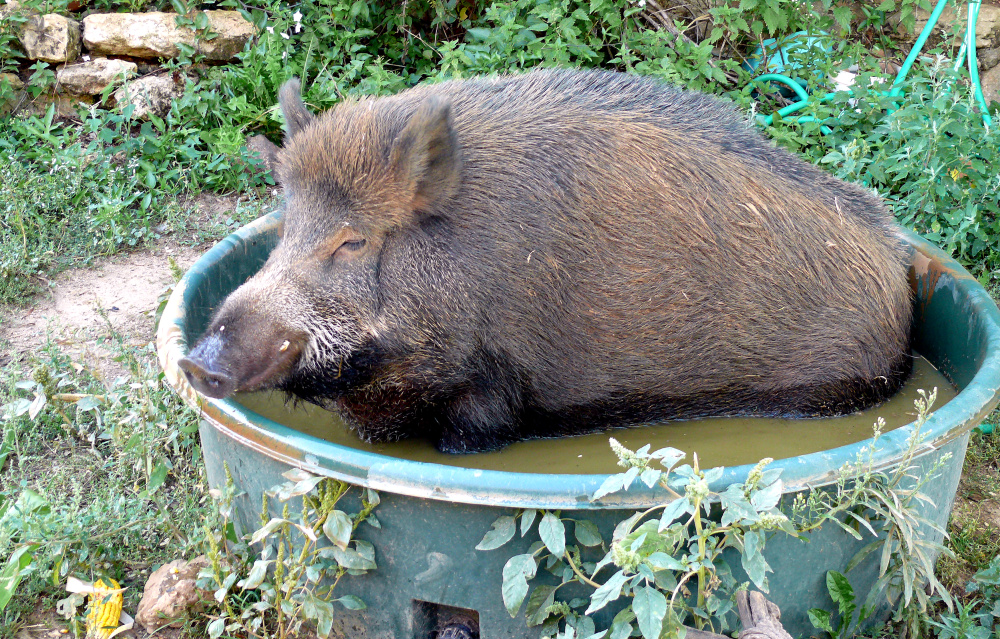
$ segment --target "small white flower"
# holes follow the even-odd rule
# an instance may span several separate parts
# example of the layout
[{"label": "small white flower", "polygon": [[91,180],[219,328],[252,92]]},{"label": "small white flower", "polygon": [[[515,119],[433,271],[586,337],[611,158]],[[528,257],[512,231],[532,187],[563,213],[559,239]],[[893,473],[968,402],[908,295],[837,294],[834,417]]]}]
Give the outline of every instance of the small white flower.
[{"label": "small white flower", "polygon": [[274,30],[272,26],[267,26],[266,29],[268,32],[268,33],[273,35],[274,34]]},{"label": "small white flower", "polygon": [[287,40],[291,37],[286,33],[282,33],[280,34],[282,38]]},{"label": "small white flower", "polygon": [[303,16],[304,15],[298,10],[292,15],[293,19],[296,23],[300,23]]},{"label": "small white flower", "polygon": [[644,8],[646,4],[646,0],[638,0],[638,7],[640,8]]}]

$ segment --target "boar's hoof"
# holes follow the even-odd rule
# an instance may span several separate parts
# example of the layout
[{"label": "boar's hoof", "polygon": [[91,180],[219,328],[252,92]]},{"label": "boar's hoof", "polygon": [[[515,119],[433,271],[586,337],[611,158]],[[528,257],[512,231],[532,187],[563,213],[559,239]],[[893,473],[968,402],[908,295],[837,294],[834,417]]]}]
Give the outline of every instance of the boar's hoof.
[{"label": "boar's hoof", "polygon": [[222,372],[209,370],[205,365],[189,357],[184,357],[178,363],[179,367],[183,370],[188,381],[197,391],[207,396],[220,399],[228,396],[236,391],[236,382],[232,377]]}]

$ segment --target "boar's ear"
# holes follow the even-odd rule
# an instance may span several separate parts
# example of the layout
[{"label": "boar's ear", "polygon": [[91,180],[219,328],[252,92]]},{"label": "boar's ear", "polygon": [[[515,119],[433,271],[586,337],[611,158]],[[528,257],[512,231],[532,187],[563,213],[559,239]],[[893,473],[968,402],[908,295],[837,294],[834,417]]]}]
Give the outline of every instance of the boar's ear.
[{"label": "boar's ear", "polygon": [[417,109],[393,144],[389,161],[391,171],[399,179],[408,195],[412,197],[412,209],[426,211],[435,205],[445,201],[453,195],[458,185],[461,163],[459,146],[450,121],[450,103],[439,97],[433,96],[426,99]]},{"label": "boar's ear", "polygon": [[306,108],[300,96],[301,87],[300,82],[296,77],[285,82],[279,90],[279,103],[286,122],[286,142],[312,121],[314,117]]}]

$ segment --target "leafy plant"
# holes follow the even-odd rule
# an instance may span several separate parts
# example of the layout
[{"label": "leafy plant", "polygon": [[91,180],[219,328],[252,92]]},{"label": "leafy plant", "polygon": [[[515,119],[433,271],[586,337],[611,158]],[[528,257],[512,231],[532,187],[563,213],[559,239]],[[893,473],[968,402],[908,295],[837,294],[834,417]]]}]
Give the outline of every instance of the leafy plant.
[{"label": "leafy plant", "polygon": [[[934,509],[934,504],[922,491],[927,482],[936,477],[951,455],[941,455],[927,468],[914,460],[922,441],[922,431],[937,395],[935,389],[929,393],[919,390],[921,397],[914,401],[918,413],[905,451],[899,464],[890,471],[873,470],[871,461],[844,469],[837,492],[813,491],[807,499],[793,502],[791,520],[798,522],[811,522],[824,513],[850,505],[846,513],[851,521],[877,538],[859,550],[846,567],[846,573],[875,552],[879,557],[879,577],[866,598],[862,610],[870,612],[883,597],[896,608],[893,620],[903,624],[910,637],[919,637],[932,605],[933,594],[950,609],[951,597],[935,575],[934,561],[937,556],[951,553],[946,547],[927,538],[931,532],[946,538],[945,530],[921,513],[924,508]],[[843,528],[861,540],[861,534],[850,527]],[[852,475],[857,477],[848,485]]]},{"label": "leafy plant", "polygon": [[1000,555],[991,561],[989,566],[977,572],[966,587],[968,593],[982,597],[965,602],[957,602],[955,612],[949,611],[942,614],[938,620],[929,620],[930,625],[939,639],[989,639],[996,636],[1000,630]]},{"label": "leafy plant", "polygon": [[[660,487],[670,496],[666,504],[638,513],[618,524],[613,534],[610,549],[595,563],[582,557],[584,550],[604,545],[596,527],[591,522],[560,518],[557,513],[528,511],[499,519],[477,548],[481,550],[496,549],[513,537],[518,517],[523,536],[538,517],[540,542],[533,545],[529,553],[512,557],[504,567],[503,598],[509,612],[515,616],[528,593],[528,584],[541,566],[563,580],[559,586],[537,585],[528,600],[526,615],[530,626],[549,621],[546,631],[555,630],[558,619],[564,616],[582,637],[581,625],[593,631],[593,622],[586,617],[625,595],[632,600],[614,619],[608,637],[628,637],[636,627],[648,639],[677,632],[689,617],[698,628],[727,629],[733,606],[729,596],[737,586],[723,552],[730,547],[741,552],[743,568],[757,587],[767,591],[766,573],[770,569],[762,553],[767,531],[788,528],[789,520],[776,509],[782,493],[780,470],[766,470],[767,459],[754,468],[744,483],[735,484],[720,492],[712,492],[708,486],[721,476],[723,469],[700,470],[698,464],[675,466],[685,455],[672,447],[650,452],[647,446],[631,452],[612,438],[612,448],[628,471],[608,477],[592,498],[596,499],[628,488],[637,480],[649,487]],[[556,590],[570,583],[584,583],[595,589],[582,616],[553,602]],[[564,522],[573,524],[577,546],[567,542]],[[601,583],[595,580],[605,567],[614,572]],[[718,520],[708,517],[715,503],[721,508]]]},{"label": "leafy plant", "polygon": [[[528,552],[511,557],[504,566],[501,590],[508,612],[514,617],[527,600],[525,615],[529,626],[543,625],[542,636],[560,636],[560,621],[578,637],[596,635],[592,614],[623,597],[628,599],[607,630],[596,636],[621,639],[637,631],[646,639],[678,635],[685,624],[724,632],[730,626],[735,592],[740,588],[729,565],[730,552],[735,552],[752,584],[766,593],[769,568],[763,552],[768,533],[780,531],[800,538],[830,522],[860,540],[863,529],[876,538],[851,560],[847,570],[881,548],[880,575],[859,616],[867,619],[880,597],[904,600],[896,619],[909,623],[926,615],[930,591],[947,602],[947,595],[933,575],[932,554],[944,548],[922,537],[921,531],[941,530],[918,512],[918,505],[930,503],[920,490],[946,460],[941,458],[920,476],[914,460],[921,441],[920,429],[927,420],[937,392],[923,393],[915,403],[918,413],[908,449],[898,467],[890,472],[874,470],[874,454],[884,421],[876,422],[874,441],[860,451],[857,461],[842,468],[835,485],[795,496],[787,516],[779,508],[783,490],[779,469],[768,469],[766,458],[752,469],[746,480],[714,492],[710,486],[722,476],[723,469],[700,470],[695,456],[693,465],[676,466],[685,454],[673,448],[631,451],[612,438],[610,443],[626,472],[607,477],[592,499],[628,489],[637,482],[664,491],[667,502],[634,514],[616,525],[608,550],[599,559],[594,552],[605,544],[593,522],[561,517],[558,512],[527,510],[498,518],[476,549],[493,550],[507,544],[520,528],[522,538],[538,520],[539,541],[531,545]],[[828,586],[843,619],[834,629],[831,614],[815,610],[810,613],[819,627],[838,636],[846,636],[857,605],[850,584],[840,576],[828,576]],[[589,598],[563,602],[554,599],[558,590],[572,583],[594,588]],[[559,583],[530,585],[542,569],[554,575]],[[576,544],[568,537],[566,525],[572,525]]]},{"label": "leafy plant", "polygon": [[[826,583],[829,595],[838,608],[839,619],[836,626],[833,625],[834,615],[828,611],[820,608],[813,608],[808,611],[809,619],[815,628],[825,631],[832,637],[838,639],[845,639],[853,636],[854,613],[857,609],[857,604],[855,592],[847,577],[840,572],[831,570],[827,572]],[[865,607],[860,610],[856,623],[860,624],[870,617],[873,609]]]},{"label": "leafy plant", "polygon": [[[374,547],[370,543],[353,537],[354,531],[364,522],[381,527],[373,512],[380,500],[376,492],[362,488],[360,512],[350,514],[335,508],[351,487],[347,484],[294,469],[283,474],[287,481],[265,494],[261,518],[262,526],[251,534],[237,538],[231,518],[236,492],[227,466],[225,487],[212,492],[218,503],[220,519],[216,527],[204,527],[206,555],[210,563],[199,575],[198,587],[213,592],[218,608],[206,630],[210,639],[241,632],[251,636],[273,636],[281,639],[298,634],[304,621],[312,620],[320,637],[330,636],[336,603],[353,610],[366,608],[364,602],[353,594],[333,598],[334,589],[345,574],[360,575],[376,568]],[[270,517],[268,494],[285,503],[281,517]],[[301,512],[292,517],[288,501],[301,497]],[[260,546],[264,549],[258,554],[253,550]]]},{"label": "leafy plant", "polygon": [[[127,580],[136,555],[155,559],[167,542],[181,552],[195,543],[188,527],[203,518],[199,479],[196,417],[165,384],[149,348],[130,346],[115,332],[100,337],[95,345],[117,359],[125,375],[109,380],[87,366],[85,355],[75,360],[53,344],[42,351],[28,380],[0,370],[0,422],[3,426],[0,465],[6,457],[7,465],[0,477],[0,571],[0,610],[6,627],[12,628],[25,603],[36,602],[45,593],[59,592],[65,579],[72,575],[91,582],[96,576]],[[131,588],[128,596],[137,598],[142,589]]]}]

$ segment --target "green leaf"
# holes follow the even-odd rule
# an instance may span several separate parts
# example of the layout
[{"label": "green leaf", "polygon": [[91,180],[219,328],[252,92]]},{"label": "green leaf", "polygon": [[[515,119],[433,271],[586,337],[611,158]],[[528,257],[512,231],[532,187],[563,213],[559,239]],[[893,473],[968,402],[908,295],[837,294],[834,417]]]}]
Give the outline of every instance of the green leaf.
[{"label": "green leaf", "polygon": [[484,551],[492,550],[502,546],[512,539],[516,531],[514,516],[501,516],[492,524],[492,528],[475,548]]},{"label": "green leaf", "polygon": [[741,490],[736,489],[732,490],[728,489],[719,495],[721,505],[724,510],[720,523],[721,526],[727,526],[735,522],[744,521],[756,521],[758,513],[754,507],[744,497]]},{"label": "green leaf", "polygon": [[267,566],[273,561],[269,560],[258,559],[254,563],[246,579],[238,583],[239,587],[245,590],[253,590],[260,586],[266,576]]},{"label": "green leaf", "polygon": [[332,601],[339,603],[349,610],[365,610],[367,607],[366,603],[361,599],[354,595],[346,595]]},{"label": "green leaf", "polygon": [[810,621],[815,628],[825,631],[832,635],[836,635],[831,625],[831,620],[832,616],[830,612],[819,608],[812,608],[807,613]]},{"label": "green leaf", "polygon": [[650,468],[646,468],[640,475],[640,480],[650,488],[654,487],[659,481],[662,475],[662,471]]},{"label": "green leaf", "polygon": [[532,627],[541,625],[549,615],[547,608],[553,604],[556,587],[548,585],[539,585],[532,592],[528,599],[525,609],[525,615],[527,626]]},{"label": "green leaf", "polygon": [[666,506],[662,514],[659,522],[658,531],[661,532],[670,526],[674,521],[682,516],[691,512],[691,505],[686,497],[679,497]]},{"label": "green leaf", "polygon": [[356,0],[349,11],[352,18],[360,18],[365,21],[369,20],[370,15],[367,2],[364,0]]},{"label": "green leaf", "polygon": [[492,34],[492,30],[488,28],[471,28],[466,30],[467,35],[471,38],[476,40],[483,41],[488,39]]},{"label": "green leaf", "polygon": [[574,523],[574,532],[577,540],[582,546],[591,547],[600,545],[603,541],[597,526],[593,523],[587,520],[576,520]]},{"label": "green leaf", "polygon": [[510,558],[506,563],[502,572],[502,595],[504,603],[511,617],[516,617],[522,603],[528,591],[528,585],[527,580],[533,578],[537,570],[537,566],[533,554],[521,554]]},{"label": "green leaf", "polygon": [[684,565],[677,559],[661,551],[652,553],[645,561],[656,570],[666,570],[681,571],[685,570]]},{"label": "green leaf", "polygon": [[768,567],[762,553],[764,543],[763,536],[760,532],[751,530],[747,532],[744,537],[744,551],[742,557],[742,564],[752,582],[763,592],[768,593],[765,573]]},{"label": "green leaf", "polygon": [[561,558],[565,551],[565,528],[560,519],[551,513],[546,512],[539,524],[539,535],[544,544],[555,557]]},{"label": "green leaf", "polygon": [[100,406],[100,401],[91,395],[83,397],[75,403],[75,405],[78,411],[90,411],[94,410]]},{"label": "green leaf", "polygon": [[856,607],[855,600],[855,594],[849,580],[841,573],[833,570],[829,570],[826,576],[826,584],[832,600],[838,604],[840,615],[848,617],[852,614]]},{"label": "green leaf", "polygon": [[620,597],[622,586],[629,580],[622,569],[612,576],[591,595],[591,602],[584,614],[589,615],[594,612],[603,608],[609,603]]},{"label": "green leaf", "polygon": [[783,486],[783,482],[779,481],[775,482],[759,490],[753,492],[751,496],[750,503],[759,511],[765,511],[770,510],[777,506],[782,494]]},{"label": "green leaf", "polygon": [[8,559],[0,573],[0,611],[3,611],[13,596],[22,578],[22,573],[30,564],[33,558],[32,552],[37,548],[38,544],[27,544],[17,548]]},{"label": "green leaf", "polygon": [[885,544],[885,539],[876,539],[875,541],[871,542],[857,552],[848,563],[845,569],[845,572],[849,572],[858,565],[870,554]]},{"label": "green leaf", "polygon": [[377,567],[374,560],[373,551],[370,545],[365,542],[355,541],[356,549],[348,548],[344,550],[336,546],[327,548],[322,548],[318,552],[321,556],[334,559],[341,567],[356,570],[373,570]]},{"label": "green leaf", "polygon": [[846,31],[850,31],[851,20],[853,15],[849,6],[840,6],[833,9],[833,17],[842,30]]},{"label": "green leaf", "polygon": [[302,612],[303,616],[316,622],[316,632],[321,637],[328,637],[331,631],[334,613],[333,607],[331,603],[320,598],[308,592],[304,594],[302,601]]},{"label": "green leaf", "polygon": [[620,491],[624,486],[625,474],[617,474],[607,477],[591,498],[591,501],[595,501],[606,495]]},{"label": "green leaf", "polygon": [[654,588],[648,585],[638,589],[634,593],[632,605],[641,633],[645,639],[659,639],[662,631],[663,619],[665,615],[667,604],[665,596]]},{"label": "green leaf", "polygon": [[253,533],[250,542],[251,545],[260,542],[281,526],[287,524],[293,523],[285,519],[277,518],[272,518],[267,524]]},{"label": "green leaf", "polygon": [[291,498],[307,494],[313,490],[317,485],[325,479],[325,477],[319,476],[310,476],[296,482],[293,486],[287,488],[280,491],[278,495],[279,501],[286,501]]},{"label": "green leaf", "polygon": [[151,494],[155,492],[165,481],[168,471],[167,465],[161,461],[154,468],[148,481],[146,491]]},{"label": "green leaf", "polygon": [[48,515],[51,511],[49,503],[43,496],[33,490],[28,488],[24,488],[19,495],[17,501],[14,506],[14,511],[22,515],[28,515],[33,514],[41,516]]},{"label": "green leaf", "polygon": [[212,621],[207,628],[207,632],[210,639],[218,639],[222,634],[225,628],[225,617],[221,617]]},{"label": "green leaf", "polygon": [[339,548],[346,549],[350,540],[353,528],[351,520],[345,512],[337,510],[335,510],[328,515],[323,527],[324,535]]},{"label": "green leaf", "polygon": [[537,515],[537,509],[526,509],[521,515],[520,533],[523,538],[530,529]]}]

